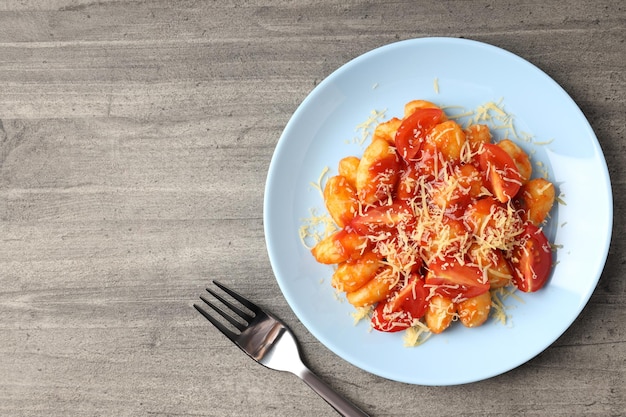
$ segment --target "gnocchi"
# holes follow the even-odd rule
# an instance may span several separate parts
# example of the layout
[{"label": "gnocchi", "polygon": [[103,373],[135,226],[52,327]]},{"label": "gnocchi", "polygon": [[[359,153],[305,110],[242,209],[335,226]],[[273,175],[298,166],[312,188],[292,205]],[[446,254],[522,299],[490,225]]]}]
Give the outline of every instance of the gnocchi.
[{"label": "gnocchi", "polygon": [[338,168],[339,175],[343,176],[348,182],[352,187],[356,189],[356,175],[360,159],[354,156],[350,156],[343,158],[339,161]]},{"label": "gnocchi", "polygon": [[[543,286],[550,272],[551,254],[546,253],[545,237],[539,226],[547,219],[555,200],[555,186],[544,178],[532,178],[532,166],[528,154],[512,140],[506,139],[495,143],[488,125],[474,123],[464,128],[433,103],[425,100],[413,100],[405,105],[402,117],[393,117],[377,125],[361,157],[347,156],[338,163],[339,174],[328,179],[323,194],[328,212],[340,230],[321,240],[311,250],[317,262],[336,265],[332,278],[332,286],[345,294],[349,303],[356,307],[371,307],[373,328],[383,331],[396,331],[414,326],[421,322],[433,333],[442,333],[457,320],[466,327],[480,326],[489,318],[492,302],[492,291],[512,285],[523,291],[536,291]],[[539,257],[525,256],[529,249],[542,251]],[[539,285],[535,275],[538,270],[543,274]]]},{"label": "gnocchi", "polygon": [[396,154],[394,147],[385,140],[381,139],[374,139],[368,147],[366,148],[357,168],[356,175],[356,186],[358,197],[363,204],[373,204],[392,195],[399,175],[399,160]]},{"label": "gnocchi", "polygon": [[329,178],[326,184],[323,193],[326,207],[329,214],[338,226],[342,228],[346,226],[354,217],[358,210],[358,202],[356,194],[356,190],[345,177],[340,175]]},{"label": "gnocchi", "polygon": [[335,271],[332,277],[332,286],[340,291],[349,292],[355,291],[359,289],[374,278],[382,265],[377,254],[369,252],[354,260],[350,260],[342,262]]}]

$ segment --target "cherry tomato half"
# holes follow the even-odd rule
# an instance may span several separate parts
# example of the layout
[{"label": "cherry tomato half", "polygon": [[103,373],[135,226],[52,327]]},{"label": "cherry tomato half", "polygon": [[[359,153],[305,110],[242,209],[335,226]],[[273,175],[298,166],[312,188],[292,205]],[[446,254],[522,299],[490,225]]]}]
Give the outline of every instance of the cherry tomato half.
[{"label": "cherry tomato half", "polygon": [[547,281],[551,271],[552,257],[551,249],[548,240],[542,231],[535,225],[528,223],[521,238],[521,244],[513,253],[511,265],[513,270],[513,284],[520,290],[526,292],[535,292],[544,286]]},{"label": "cherry tomato half", "polygon": [[408,224],[413,220],[414,216],[408,203],[400,201],[387,206],[372,207],[360,215],[354,217],[348,226],[358,234],[364,236],[372,234],[376,234],[385,231],[390,231],[397,228],[401,223]]},{"label": "cherry tomato half", "polygon": [[490,286],[488,281],[488,277],[477,267],[469,264],[460,264],[456,259],[436,259],[428,265],[429,271],[426,277],[426,284],[430,286],[436,286],[435,291],[438,294],[451,299],[459,298],[471,298],[479,295],[489,290]]},{"label": "cherry tomato half", "polygon": [[522,179],[518,169],[513,159],[503,149],[496,145],[488,143],[482,145],[484,149],[483,153],[479,156],[479,162],[482,169],[486,174],[491,190],[500,202],[506,203],[518,193],[522,183]]},{"label": "cherry tomato half", "polygon": [[403,120],[396,133],[395,140],[395,144],[399,155],[406,161],[413,160],[421,148],[424,141],[428,133],[433,127],[441,122],[444,114],[442,110],[438,108],[423,108],[417,110],[412,114]]},{"label": "cherry tomato half", "polygon": [[378,303],[373,313],[371,321],[373,329],[385,332],[395,332],[404,330],[411,326],[415,320],[420,318],[425,314],[428,304],[426,300],[429,291],[424,287],[424,281],[417,275],[412,275],[407,285],[400,289],[398,292],[385,302]]}]

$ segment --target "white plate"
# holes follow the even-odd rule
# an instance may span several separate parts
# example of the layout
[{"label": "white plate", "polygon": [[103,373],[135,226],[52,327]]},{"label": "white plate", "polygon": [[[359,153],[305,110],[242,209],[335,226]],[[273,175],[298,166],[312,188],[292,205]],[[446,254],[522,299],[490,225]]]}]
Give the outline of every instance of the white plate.
[{"label": "white plate", "polygon": [[[599,143],[584,115],[564,90],[541,70],[513,54],[493,46],[469,40],[446,38],[425,38],[399,42],[373,50],[344,65],[316,87],[296,111],[281,136],[271,162],[266,185],[264,207],[264,225],[269,258],[280,288],[297,317],[318,340],[340,357],[369,372],[392,380],[425,385],[452,385],[481,380],[506,372],[528,361],[553,343],[574,321],[590,298],[605,264],[612,227],[612,196],[607,167]],[[401,116],[404,103],[414,99],[426,99],[444,106],[457,105],[472,110],[487,102],[501,100],[507,112],[514,115],[516,133],[532,133],[534,141],[549,142],[541,145],[519,142],[532,156],[533,163],[541,163],[567,205],[559,204],[545,230],[550,240],[560,246],[555,255],[557,264],[547,285],[539,292],[521,295],[523,302],[508,300],[510,320],[506,326],[491,320],[479,328],[467,329],[457,323],[442,334],[433,336],[422,345],[414,348],[403,347],[402,333],[391,334],[369,331],[365,320],[354,326],[351,306],[337,297],[330,284],[331,267],[319,265],[300,241],[298,231],[311,208],[324,209],[320,193],[311,186],[326,166],[336,173],[337,162],[346,155],[362,155],[363,146],[355,142],[355,127],[368,118],[372,110],[386,110],[386,117]]]}]

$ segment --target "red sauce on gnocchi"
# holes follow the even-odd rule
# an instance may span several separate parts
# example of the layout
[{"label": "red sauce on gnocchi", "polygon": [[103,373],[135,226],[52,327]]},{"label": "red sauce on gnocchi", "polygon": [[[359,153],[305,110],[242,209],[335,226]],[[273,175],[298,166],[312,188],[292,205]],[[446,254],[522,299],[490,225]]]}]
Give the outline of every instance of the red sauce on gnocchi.
[{"label": "red sauce on gnocchi", "polygon": [[547,281],[552,267],[551,247],[541,228],[555,201],[554,185],[542,178],[531,179],[532,166],[528,155],[510,139],[494,142],[488,126],[476,124],[463,128],[455,121],[449,119],[441,108],[427,101],[415,100],[406,104],[404,115],[378,124],[362,157],[350,156],[339,162],[339,174],[329,179],[324,190],[325,207],[340,229],[313,246],[312,254],[319,263],[336,265],[331,285],[345,293],[348,301],[356,307],[372,307],[371,326],[378,331],[393,332],[423,324],[433,333],[442,333],[456,318],[467,327],[480,326],[488,318],[492,303],[491,291],[511,285],[522,291],[533,292],[543,287]]}]

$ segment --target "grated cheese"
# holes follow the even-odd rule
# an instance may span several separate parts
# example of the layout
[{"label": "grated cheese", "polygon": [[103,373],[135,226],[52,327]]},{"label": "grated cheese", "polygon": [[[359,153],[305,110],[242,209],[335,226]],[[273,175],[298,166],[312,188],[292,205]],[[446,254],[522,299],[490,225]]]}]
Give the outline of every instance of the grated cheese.
[{"label": "grated cheese", "polygon": [[355,143],[362,146],[371,138],[375,128],[379,124],[385,119],[386,110],[372,110],[369,117],[363,122],[357,125],[355,130],[360,135],[354,139]]},{"label": "grated cheese", "polygon": [[533,141],[534,146],[535,145],[538,145],[543,146],[551,144],[554,140],[555,139],[550,139],[546,141]]},{"label": "grated cheese", "polygon": [[328,213],[318,214],[317,210],[313,208],[310,209],[310,214],[307,218],[301,219],[302,223],[298,231],[299,238],[304,247],[310,250],[319,242],[338,230],[338,227]]},{"label": "grated cheese", "polygon": [[510,318],[510,316],[506,312],[507,307],[504,305],[503,301],[499,295],[500,289],[492,291],[491,315],[495,320],[501,324],[506,325]]},{"label": "grated cheese", "polygon": [[408,328],[405,332],[403,339],[405,347],[415,347],[420,345],[427,341],[432,335],[432,333],[429,329],[424,323],[420,321],[416,321],[415,325]]},{"label": "grated cheese", "polygon": [[[461,265],[469,264],[481,269],[483,285],[489,282],[489,275],[502,278],[510,278],[510,274],[503,273],[476,259],[487,259],[497,250],[509,257],[519,245],[524,229],[524,223],[512,201],[503,205],[494,205],[473,231],[466,227],[458,231],[453,222],[467,223],[467,211],[457,214],[455,199],[457,194],[470,195],[471,187],[460,183],[459,166],[476,163],[476,157],[485,149],[481,146],[474,150],[466,140],[460,150],[459,161],[448,160],[440,151],[432,155],[426,153],[415,162],[417,170],[425,168],[434,178],[428,178],[424,175],[405,181],[401,185],[414,196],[408,200],[405,213],[385,212],[377,222],[366,235],[360,251],[371,250],[378,254],[385,269],[383,279],[390,288],[406,286],[416,267],[448,259]],[[501,100],[482,104],[472,111],[465,111],[449,116],[449,119],[469,118],[469,124],[485,124],[492,130],[505,131],[514,138],[540,145],[549,144],[552,140],[544,142],[533,141],[532,136],[525,132],[516,133],[513,115],[506,112]],[[425,342],[432,334],[423,320],[413,319],[407,311],[387,311],[383,313],[390,327],[405,329],[404,346],[416,346]],[[318,242],[338,229],[331,218],[312,212],[300,229],[299,235],[304,245],[309,248],[308,242]],[[492,300],[491,317],[504,325],[510,321],[505,300],[513,298],[523,302],[515,293],[513,286],[491,290]],[[367,120],[355,127],[360,136],[354,141],[362,146],[371,137],[375,129],[385,116],[385,111],[372,110]],[[388,179],[394,172],[383,171],[377,174],[376,182],[380,188],[376,190],[376,195],[384,196],[375,205],[390,206],[394,203],[394,187]],[[373,306],[357,308],[352,314],[355,324],[372,316]],[[310,184],[323,195],[323,183],[329,170],[326,166],[317,181]],[[450,129],[437,132],[438,137],[428,138],[431,143],[445,143]],[[481,186],[477,196],[475,189],[472,195],[475,200],[493,195],[485,186]],[[522,185],[520,181],[502,172],[502,180]],[[358,215],[366,214],[369,207],[359,201]],[[547,179],[548,171],[539,160],[536,165]],[[424,285],[429,290],[428,301],[435,293],[436,287]],[[458,303],[466,299],[461,292],[452,302]],[[434,78],[434,92],[439,93],[438,79]],[[460,289],[460,285],[449,285],[449,290]],[[396,147],[389,146],[390,153],[396,153]],[[559,195],[556,200],[565,205]],[[561,247],[553,244],[553,250]]]},{"label": "grated cheese", "polygon": [[322,170],[322,171],[316,182],[309,182],[310,186],[318,191],[322,197],[322,199],[324,198],[323,193],[324,185],[323,183],[326,176],[329,172],[330,170],[328,166],[325,166]]},{"label": "grated cheese", "polygon": [[504,110],[503,99],[502,97],[498,102],[491,101],[478,106],[475,112],[475,116],[472,120],[471,124],[476,124],[483,123],[488,125],[491,130],[501,130],[505,131],[505,137],[511,137],[516,139],[520,139],[520,137],[516,131],[514,123],[515,116]]},{"label": "grated cheese", "polygon": [[352,318],[354,319],[354,325],[358,324],[361,320],[368,319],[370,318],[373,310],[373,306],[367,306],[365,307],[356,307],[354,312],[351,313]]},{"label": "grated cheese", "polygon": [[505,301],[511,298],[523,304],[524,300],[516,294],[517,289],[513,285],[491,290],[492,301],[491,308],[492,311],[491,316],[498,322],[504,325],[511,325],[511,316],[506,311],[514,308],[514,306],[505,304]]}]

